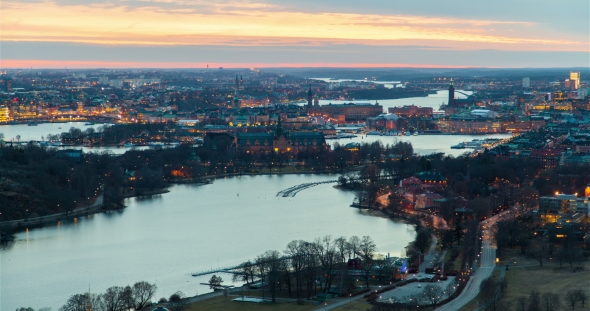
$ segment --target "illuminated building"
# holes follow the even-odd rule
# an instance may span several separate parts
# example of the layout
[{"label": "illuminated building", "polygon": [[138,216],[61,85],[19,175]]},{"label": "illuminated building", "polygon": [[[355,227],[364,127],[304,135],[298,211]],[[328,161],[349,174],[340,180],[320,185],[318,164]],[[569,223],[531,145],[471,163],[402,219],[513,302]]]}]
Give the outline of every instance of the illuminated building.
[{"label": "illuminated building", "polygon": [[580,84],[580,72],[570,72],[570,79],[569,77],[570,83],[570,88],[576,90],[579,88]]},{"label": "illuminated building", "polygon": [[348,103],[346,104],[337,104],[335,105],[331,104],[320,106],[320,110],[322,115],[329,118],[334,119],[335,123],[356,122],[364,122],[368,118],[378,116],[383,113],[383,107],[377,103],[373,105],[369,103]]},{"label": "illuminated building", "polygon": [[8,107],[4,105],[0,105],[0,123],[5,122],[11,121],[10,115]]},{"label": "illuminated building", "polygon": [[427,118],[431,118],[433,114],[433,108],[429,107],[420,107],[413,105],[406,105],[402,107],[392,107],[388,108],[388,112],[394,114],[398,116],[407,118],[416,117]]}]

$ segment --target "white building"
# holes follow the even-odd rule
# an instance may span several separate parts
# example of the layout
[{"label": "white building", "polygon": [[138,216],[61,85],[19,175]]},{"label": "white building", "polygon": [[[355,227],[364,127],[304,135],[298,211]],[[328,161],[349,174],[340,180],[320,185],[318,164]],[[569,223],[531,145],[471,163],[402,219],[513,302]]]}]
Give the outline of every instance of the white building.
[{"label": "white building", "polygon": [[530,88],[530,78],[528,77],[524,77],[522,80],[522,87],[526,88]]},{"label": "white building", "polygon": [[499,117],[498,116],[498,113],[495,112],[490,110],[480,109],[475,109],[470,112],[471,116],[477,116],[490,119]]}]

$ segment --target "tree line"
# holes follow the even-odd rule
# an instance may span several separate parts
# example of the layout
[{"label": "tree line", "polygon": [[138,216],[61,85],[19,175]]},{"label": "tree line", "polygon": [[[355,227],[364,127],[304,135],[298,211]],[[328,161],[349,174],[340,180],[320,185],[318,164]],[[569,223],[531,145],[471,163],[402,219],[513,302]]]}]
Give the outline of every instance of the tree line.
[{"label": "tree line", "polygon": [[[319,292],[328,292],[333,286],[338,288],[340,294],[353,292],[356,288],[356,281],[360,276],[368,287],[370,281],[374,279],[378,281],[389,280],[393,274],[393,265],[386,262],[382,256],[377,256],[377,247],[373,240],[368,236],[359,237],[353,236],[348,239],[344,237],[334,238],[328,235],[310,242],[301,240],[290,241],[283,252],[270,250],[258,256],[253,260],[245,261],[234,275],[233,280],[244,282],[248,285],[258,281],[262,286],[266,284],[269,290],[271,301],[275,302],[276,292],[285,290],[290,297],[296,297],[298,302],[302,303],[304,299],[308,299]],[[353,276],[347,264],[348,260],[357,258],[362,264],[357,268],[362,273]],[[376,264],[380,265],[377,270]]]}]

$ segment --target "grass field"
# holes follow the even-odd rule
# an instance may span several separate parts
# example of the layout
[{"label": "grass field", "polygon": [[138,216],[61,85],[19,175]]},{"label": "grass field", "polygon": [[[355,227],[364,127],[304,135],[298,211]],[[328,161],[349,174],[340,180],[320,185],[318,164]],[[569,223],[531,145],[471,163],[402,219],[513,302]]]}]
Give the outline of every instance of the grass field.
[{"label": "grass field", "polygon": [[303,311],[314,310],[320,306],[314,306],[313,303],[308,302],[304,305],[297,305],[296,303],[279,301],[276,303],[259,303],[237,302],[230,301],[238,296],[233,296],[225,298],[223,296],[207,299],[193,303],[187,311],[259,311],[257,310],[268,311],[280,310],[289,311]]},{"label": "grass field", "polygon": [[[590,297],[590,270],[586,269],[585,271],[577,272],[570,272],[569,268],[557,268],[553,265],[545,265],[541,267],[513,268],[506,272],[506,279],[508,283],[507,295],[504,299],[514,305],[518,298],[522,296],[528,296],[532,289],[538,289],[541,293],[548,292],[557,293],[562,299],[562,310],[571,310],[571,307],[565,307],[565,301],[564,299],[566,292],[572,289],[584,289]],[[575,310],[590,310],[590,301],[586,301],[585,309],[578,305]]]}]

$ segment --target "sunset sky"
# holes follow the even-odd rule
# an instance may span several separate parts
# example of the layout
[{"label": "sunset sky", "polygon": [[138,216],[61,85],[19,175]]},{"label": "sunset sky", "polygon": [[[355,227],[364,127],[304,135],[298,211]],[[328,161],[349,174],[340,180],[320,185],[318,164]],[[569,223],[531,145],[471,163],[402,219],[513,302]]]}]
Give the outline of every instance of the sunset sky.
[{"label": "sunset sky", "polygon": [[250,1],[232,0],[205,1],[201,0],[20,0],[1,0],[0,5],[0,68],[26,67],[41,68],[150,67],[201,68],[207,65],[211,67],[436,67],[581,67],[590,65],[589,48],[590,43],[589,24],[590,5],[588,0],[504,0],[490,1],[456,0],[449,1],[429,0],[398,1],[394,0],[254,0]]}]

